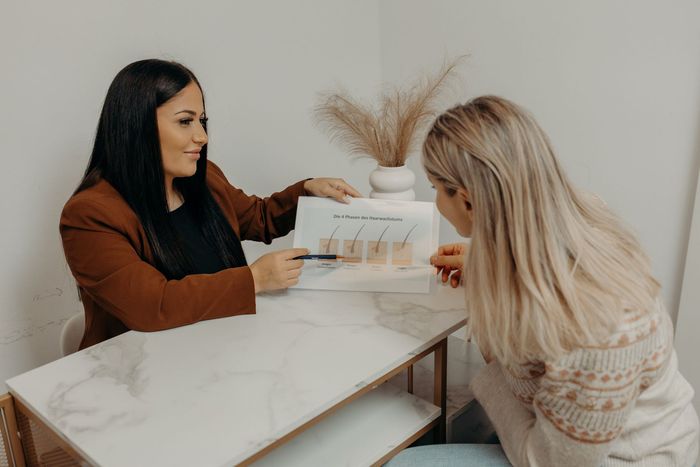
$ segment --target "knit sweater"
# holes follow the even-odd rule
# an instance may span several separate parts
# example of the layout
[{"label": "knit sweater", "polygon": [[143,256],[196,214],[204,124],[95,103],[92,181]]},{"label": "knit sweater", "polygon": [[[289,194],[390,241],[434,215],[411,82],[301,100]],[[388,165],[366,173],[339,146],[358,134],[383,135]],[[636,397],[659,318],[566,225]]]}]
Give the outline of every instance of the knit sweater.
[{"label": "knit sweater", "polygon": [[493,423],[507,457],[514,466],[692,466],[698,457],[698,417],[692,405],[693,389],[678,371],[677,357],[673,347],[673,328],[670,318],[659,301],[657,309],[649,313],[628,312],[623,323],[601,344],[578,348],[554,361],[543,361],[520,365],[502,365],[495,361],[490,363],[475,378],[471,387]]}]

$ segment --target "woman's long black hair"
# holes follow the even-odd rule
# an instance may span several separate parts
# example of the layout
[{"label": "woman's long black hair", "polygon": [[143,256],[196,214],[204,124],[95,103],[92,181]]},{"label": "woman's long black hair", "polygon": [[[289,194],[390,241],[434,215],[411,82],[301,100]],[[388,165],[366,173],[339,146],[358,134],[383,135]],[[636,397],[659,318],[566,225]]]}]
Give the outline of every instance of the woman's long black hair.
[{"label": "woman's long black hair", "polygon": [[[94,145],[88,166],[76,193],[93,185],[100,179],[106,180],[117,190],[137,215],[144,229],[151,247],[156,266],[168,279],[179,279],[193,272],[192,265],[173,226],[170,222],[157,121],[156,109],[193,82],[202,89],[192,71],[179,63],[154,59],[133,62],[119,72],[109,87],[99,121]],[[201,150],[195,176],[174,179],[174,185],[184,197],[186,205],[199,225],[204,239],[217,250],[225,267],[245,266],[246,262],[239,240],[206,185],[207,149],[206,144]]]}]

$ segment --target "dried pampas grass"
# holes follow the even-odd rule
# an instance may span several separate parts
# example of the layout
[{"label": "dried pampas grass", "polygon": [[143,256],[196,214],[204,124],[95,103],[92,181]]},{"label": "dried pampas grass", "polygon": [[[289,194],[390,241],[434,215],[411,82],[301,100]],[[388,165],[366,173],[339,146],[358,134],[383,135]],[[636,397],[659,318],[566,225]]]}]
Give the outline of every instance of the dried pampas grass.
[{"label": "dried pampas grass", "polygon": [[315,122],[330,135],[331,140],[343,146],[353,155],[360,157],[369,157],[375,159],[379,165],[387,167],[399,167],[405,164],[407,157],[413,150],[418,138],[436,114],[435,101],[454,76],[456,68],[464,57],[443,66],[439,73],[425,78],[406,90],[394,88],[387,91],[380,97],[380,106],[377,110],[349,96],[345,91],[323,94],[320,103],[314,110]]}]

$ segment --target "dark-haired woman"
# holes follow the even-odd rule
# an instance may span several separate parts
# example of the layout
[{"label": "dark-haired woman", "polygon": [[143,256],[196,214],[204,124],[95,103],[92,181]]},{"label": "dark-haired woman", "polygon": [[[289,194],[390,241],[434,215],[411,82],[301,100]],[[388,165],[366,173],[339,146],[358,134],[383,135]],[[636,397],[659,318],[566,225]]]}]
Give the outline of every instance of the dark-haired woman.
[{"label": "dark-haired woman", "polygon": [[181,64],[159,60],[143,60],[129,65],[119,72],[109,88],[99,121],[94,147],[83,180],[64,208],[60,222],[60,230],[67,261],[78,285],[85,311],[86,325],[80,348],[84,348],[129,330],[156,331],[221,317],[255,313],[255,293],[289,287],[297,282],[304,261],[292,259],[307,253],[307,249],[289,249],[266,254],[248,266],[241,245],[242,240],[270,241],[286,234],[293,228],[298,197],[302,195],[324,196],[344,201],[346,196],[360,196],[358,192],[341,179],[318,178],[301,181],[265,199],[247,195],[229,183],[221,170],[207,159],[206,113],[201,88],[194,74]]}]

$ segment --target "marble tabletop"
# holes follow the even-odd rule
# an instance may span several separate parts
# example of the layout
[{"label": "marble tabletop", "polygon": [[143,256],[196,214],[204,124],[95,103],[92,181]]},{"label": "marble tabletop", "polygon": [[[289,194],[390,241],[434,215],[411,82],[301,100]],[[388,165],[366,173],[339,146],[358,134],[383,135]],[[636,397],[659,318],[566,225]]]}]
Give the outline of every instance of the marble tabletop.
[{"label": "marble tabletop", "polygon": [[132,331],[8,380],[10,391],[90,462],[101,466],[193,466],[221,466],[239,463],[338,403],[464,325],[463,290],[434,284],[430,294],[398,294],[294,290],[258,296],[257,314],[213,320],[162,332],[146,333]]}]

